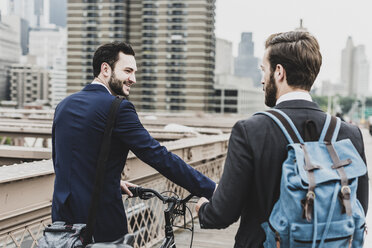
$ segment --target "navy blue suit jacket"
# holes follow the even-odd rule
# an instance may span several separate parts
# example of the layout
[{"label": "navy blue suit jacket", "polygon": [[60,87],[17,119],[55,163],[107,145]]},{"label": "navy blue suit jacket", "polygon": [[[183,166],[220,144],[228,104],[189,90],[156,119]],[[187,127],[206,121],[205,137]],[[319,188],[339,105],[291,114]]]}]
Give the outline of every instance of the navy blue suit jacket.
[{"label": "navy blue suit jacket", "polygon": [[[114,98],[102,85],[90,84],[81,91],[67,97],[58,105],[55,111],[52,134],[53,156],[53,161],[55,173],[55,181],[52,208],[52,221],[60,220],[70,223],[86,223],[91,199],[94,186],[95,170],[108,114],[112,102]],[[142,125],[131,102],[124,100],[120,106],[115,126],[113,132],[109,157],[106,167],[105,181],[99,205],[94,235],[96,242],[116,240],[128,232],[120,185],[121,173],[124,167],[129,149],[140,159],[150,165],[172,181],[198,196],[211,197],[215,188],[215,183],[191,167],[178,157],[170,152],[150,135]]]}]

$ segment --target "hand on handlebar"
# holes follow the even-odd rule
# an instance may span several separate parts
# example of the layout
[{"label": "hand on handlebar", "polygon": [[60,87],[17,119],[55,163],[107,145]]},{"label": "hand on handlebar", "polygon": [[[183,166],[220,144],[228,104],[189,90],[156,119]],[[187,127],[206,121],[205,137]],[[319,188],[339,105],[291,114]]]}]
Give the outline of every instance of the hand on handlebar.
[{"label": "hand on handlebar", "polygon": [[209,202],[209,200],[203,197],[201,197],[195,206],[195,209],[198,215],[199,210],[201,206],[202,205],[207,202]]},{"label": "hand on handlebar", "polygon": [[127,188],[132,187],[138,187],[138,186],[132,183],[125,181],[121,180],[120,185],[122,192],[123,193],[124,193],[131,197],[133,196],[133,193]]}]

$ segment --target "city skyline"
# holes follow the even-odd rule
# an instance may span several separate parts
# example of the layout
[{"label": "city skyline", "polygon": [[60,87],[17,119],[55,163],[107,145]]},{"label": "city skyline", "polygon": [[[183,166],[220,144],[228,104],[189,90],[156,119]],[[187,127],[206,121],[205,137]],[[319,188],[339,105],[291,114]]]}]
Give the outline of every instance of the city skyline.
[{"label": "city skyline", "polygon": [[[323,3],[319,5],[311,4],[304,1],[283,0],[280,5],[270,0],[264,2],[271,8],[263,8],[263,3],[259,2],[251,3],[246,3],[240,0],[232,0],[230,3],[225,0],[216,0],[216,24],[215,33],[217,38],[225,39],[233,43],[234,57],[237,57],[237,52],[241,34],[245,32],[252,32],[255,45],[254,56],[261,59],[264,51],[264,42],[268,35],[275,32],[293,30],[300,26],[300,19],[303,19],[303,24],[306,29],[317,37],[320,44],[323,57],[323,64],[320,72],[315,84],[315,88],[320,88],[323,81],[327,81],[333,84],[338,84],[342,82],[341,76],[341,54],[348,37],[352,37],[355,45],[357,46],[361,45],[365,47],[366,58],[369,62],[372,57],[371,50],[368,44],[372,44],[372,36],[365,31],[368,29],[367,24],[372,17],[365,15],[358,15],[358,19],[352,15],[355,12],[363,14],[367,6],[367,2],[363,0],[356,0],[354,4],[349,3],[345,1],[338,1],[337,4],[333,3]],[[0,1],[0,9],[3,17],[8,9],[5,1]],[[369,80],[368,95],[372,95],[372,80]],[[233,14],[239,18],[226,18]],[[236,24],[237,20],[241,20],[239,25]],[[372,64],[370,63],[370,72]],[[241,19],[242,12],[244,15]]]},{"label": "city skyline", "polygon": [[[315,84],[316,87],[320,87],[320,81],[329,80],[333,83],[340,83],[341,57],[341,52],[344,47],[348,37],[352,36],[355,45],[365,45],[366,49],[367,58],[370,62],[372,58],[372,34],[368,32],[370,23],[372,23],[372,17],[369,13],[369,9],[370,4],[368,0],[356,0],[351,2],[346,0],[334,1],[326,1],[316,0],[312,1],[298,0],[286,0],[278,1],[270,0],[253,2],[241,0],[216,0],[216,37],[228,40],[233,42],[233,46],[234,56],[237,56],[238,45],[240,38],[242,32],[253,32],[253,41],[255,44],[255,49],[254,53],[256,57],[262,58],[264,51],[264,43],[266,38],[273,33],[289,31],[299,27],[302,18],[304,27],[318,39],[323,57],[323,62],[322,67]],[[372,92],[372,80],[369,81],[369,91]]]}]

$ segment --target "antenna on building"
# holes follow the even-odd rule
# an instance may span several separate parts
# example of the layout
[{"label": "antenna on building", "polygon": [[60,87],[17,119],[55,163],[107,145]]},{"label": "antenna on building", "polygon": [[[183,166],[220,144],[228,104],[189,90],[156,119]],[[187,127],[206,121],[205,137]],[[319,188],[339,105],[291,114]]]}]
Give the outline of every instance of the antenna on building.
[{"label": "antenna on building", "polygon": [[307,32],[308,31],[307,28],[306,29],[303,25],[303,20],[301,17],[300,22],[300,26],[294,30],[297,31],[302,31]]}]

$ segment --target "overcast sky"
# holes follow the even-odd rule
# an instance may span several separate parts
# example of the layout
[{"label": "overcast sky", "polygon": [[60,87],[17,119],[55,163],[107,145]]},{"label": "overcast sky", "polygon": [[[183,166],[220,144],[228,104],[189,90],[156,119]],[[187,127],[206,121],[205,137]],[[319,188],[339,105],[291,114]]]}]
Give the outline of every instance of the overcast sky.
[{"label": "overcast sky", "polygon": [[[367,58],[372,66],[372,0],[216,0],[216,36],[233,42],[234,50],[234,54],[237,55],[237,49],[240,38],[242,32],[253,32],[253,40],[255,43],[255,56],[262,58],[264,51],[264,41],[270,34],[280,32],[294,30],[299,24],[301,17],[304,25],[319,41],[323,58],[323,64],[317,80],[317,85],[321,81],[326,79],[331,80],[334,84],[340,78],[341,56],[341,50],[345,47],[348,36],[352,36],[354,45],[364,44],[366,47]],[[372,69],[370,69],[370,83],[372,80]]]}]

